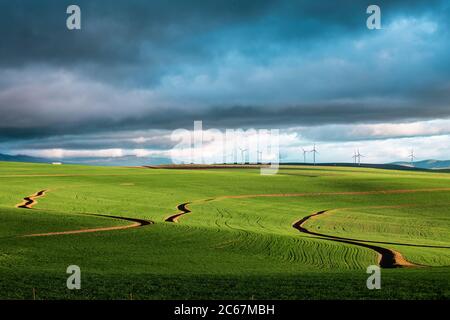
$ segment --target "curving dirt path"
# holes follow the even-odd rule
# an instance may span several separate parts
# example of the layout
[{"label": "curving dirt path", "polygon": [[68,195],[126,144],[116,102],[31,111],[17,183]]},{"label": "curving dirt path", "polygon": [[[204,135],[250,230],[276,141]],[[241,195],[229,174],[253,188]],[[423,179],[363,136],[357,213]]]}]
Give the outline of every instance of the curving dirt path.
[{"label": "curving dirt path", "polygon": [[317,236],[323,239],[328,240],[344,243],[350,244],[366,248],[372,249],[378,253],[378,262],[380,267],[384,268],[407,267],[419,266],[408,261],[397,251],[382,247],[364,243],[355,241],[354,239],[351,239],[333,236],[315,232],[309,230],[304,227],[304,224],[311,218],[328,212],[330,210],[324,210],[315,213],[311,215],[305,217],[298,221],[293,224],[293,227],[303,233],[312,235]]},{"label": "curving dirt path", "polygon": [[[148,220],[116,216],[99,214],[87,214],[87,213],[83,215],[102,217],[109,218],[126,221],[130,221],[134,223],[128,225],[122,226],[91,228],[82,229],[56,232],[43,233],[23,235],[20,237],[38,237],[60,235],[76,234],[98,232],[117,230],[122,230],[132,228],[142,227],[148,225],[154,224],[154,221]],[[45,195],[48,190],[42,190],[30,196],[24,198],[24,201],[16,205],[17,208],[31,209],[37,202],[37,198],[45,196]]]},{"label": "curving dirt path", "polygon": [[[429,245],[425,244],[399,243],[401,242],[378,241],[372,240],[359,239],[353,238],[341,237],[317,233],[317,235],[320,235],[324,237],[331,237],[334,239],[344,240],[356,242],[374,243],[379,244],[395,245],[402,246],[420,247],[427,248],[450,249],[450,246]],[[350,208],[341,208],[337,209],[333,209],[320,211],[314,214],[308,216],[296,222],[299,222],[306,218],[308,219],[322,214],[329,213],[346,209],[352,209]],[[413,207],[416,205],[395,205],[391,206],[376,206],[362,207],[365,208],[390,208],[409,207]],[[293,227],[296,228],[295,224],[294,222]],[[313,234],[313,232],[308,232],[309,234]]]},{"label": "curving dirt path", "polygon": [[191,210],[186,206],[191,203],[190,202],[184,203],[183,203],[177,206],[177,208],[180,212],[174,215],[172,215],[165,219],[166,222],[170,222],[177,223],[179,218],[183,215],[190,213],[191,213]]},{"label": "curving dirt path", "polygon": [[140,227],[152,224],[155,222],[147,220],[114,216],[95,214],[88,214],[94,216],[98,216],[133,222],[134,223],[129,225],[123,226],[118,226],[110,227],[83,229],[67,231],[55,232],[44,233],[34,234],[23,235],[22,237],[41,237],[48,236],[63,235],[74,234],[87,233],[107,231],[117,230],[121,230]]},{"label": "curving dirt path", "polygon": [[30,196],[24,198],[23,201],[15,206],[16,208],[20,208],[31,209],[36,203],[37,205],[37,200],[35,199],[45,196],[45,193],[49,190],[42,190]]}]

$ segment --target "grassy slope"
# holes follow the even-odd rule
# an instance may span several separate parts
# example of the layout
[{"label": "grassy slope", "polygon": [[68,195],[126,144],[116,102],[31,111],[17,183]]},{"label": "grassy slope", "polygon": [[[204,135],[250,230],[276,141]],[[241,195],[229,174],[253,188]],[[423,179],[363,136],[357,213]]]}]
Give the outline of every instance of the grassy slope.
[{"label": "grassy slope", "polygon": [[[450,175],[445,174],[401,172],[369,169],[334,168],[285,168],[277,176],[260,176],[258,170],[157,170],[2,163],[0,167],[0,253],[0,277],[9,281],[1,281],[1,298],[30,298],[31,287],[37,287],[41,298],[126,298],[131,291],[138,298],[330,298],[370,298],[389,297],[396,298],[449,297],[448,285],[449,267],[439,267],[411,270],[383,270],[383,290],[376,292],[365,289],[365,267],[376,262],[376,256],[371,250],[317,239],[301,234],[291,227],[293,222],[317,210],[352,207],[309,222],[307,226],[331,233],[374,240],[387,238],[391,241],[450,245],[448,212],[445,205],[450,199],[450,192],[391,195],[349,196],[320,196],[292,198],[264,198],[232,199],[192,204],[193,213],[182,218],[179,224],[163,223],[165,217],[176,212],[178,203],[227,195],[275,193],[359,191],[448,187]],[[118,221],[80,215],[89,212],[153,219],[157,224],[145,228],[90,234],[37,238],[11,238],[15,234],[55,231],[124,224]],[[438,266],[450,266],[449,249],[430,249],[389,246],[400,251],[413,261]],[[65,289],[65,268],[70,264],[79,264],[83,273],[83,290],[75,293]],[[25,196],[43,189],[51,190],[45,198],[41,198],[34,211],[10,209]],[[401,205],[413,203],[421,207],[383,210],[363,207],[378,205]],[[419,224],[422,228],[418,232],[412,224]]]}]

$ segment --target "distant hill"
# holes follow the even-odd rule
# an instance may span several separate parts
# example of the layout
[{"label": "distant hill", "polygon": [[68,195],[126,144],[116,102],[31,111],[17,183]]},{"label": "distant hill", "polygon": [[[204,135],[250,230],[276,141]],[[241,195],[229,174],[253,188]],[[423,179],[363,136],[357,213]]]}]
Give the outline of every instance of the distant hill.
[{"label": "distant hill", "polygon": [[51,160],[43,158],[34,157],[23,155],[14,155],[0,154],[0,161],[19,162],[26,162],[43,163],[52,162]]},{"label": "distant hill", "polygon": [[[316,166],[328,166],[349,167],[353,167],[382,169],[399,170],[427,170],[429,169],[416,167],[406,166],[394,163],[386,164],[379,164],[361,163],[360,165],[353,163],[349,163],[337,162],[335,163],[316,163]],[[312,163],[294,162],[291,162],[287,163],[280,163],[283,165],[306,165],[310,166],[314,164]]]},{"label": "distant hill", "polygon": [[[126,156],[118,157],[78,158],[54,159],[34,157],[23,155],[9,155],[0,153],[0,161],[44,163],[61,162],[68,164],[96,165],[101,166],[138,166],[170,164],[172,163],[170,159],[166,158],[156,158],[146,157]],[[413,167],[410,162],[396,162],[384,164],[369,164],[363,163],[359,166],[352,163],[318,163],[317,166],[333,166],[356,167],[363,167],[384,169],[405,170],[450,170],[450,160],[425,160],[415,162]],[[282,165],[305,165],[305,163],[282,163]],[[312,165],[312,163],[306,163],[306,165]]]},{"label": "distant hill", "polygon": [[[413,162],[414,167],[417,168],[435,170],[450,169],[450,160],[435,160],[429,159],[431,160],[425,160],[421,161]],[[391,164],[396,165],[398,165],[406,167],[411,167],[411,163],[409,162],[396,162]]]},{"label": "distant hill", "polygon": [[22,155],[12,155],[0,154],[0,161],[17,162],[45,163],[60,162],[67,164],[97,165],[98,166],[133,166],[154,165],[171,163],[170,159],[160,158],[138,157],[134,156],[112,157],[84,158],[73,158],[57,159],[41,158]]}]

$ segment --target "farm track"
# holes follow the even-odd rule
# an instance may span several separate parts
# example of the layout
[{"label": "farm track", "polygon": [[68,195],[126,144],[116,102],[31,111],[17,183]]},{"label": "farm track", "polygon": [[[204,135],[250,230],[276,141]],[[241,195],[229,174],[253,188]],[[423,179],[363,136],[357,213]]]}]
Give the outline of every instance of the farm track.
[{"label": "farm track", "polygon": [[190,213],[191,213],[190,208],[189,210],[187,206],[191,203],[189,202],[185,203],[183,203],[177,206],[177,208],[180,212],[174,215],[172,215],[165,219],[166,222],[170,222],[177,223],[179,218],[183,215]]},{"label": "farm track", "polygon": [[[33,234],[25,235],[20,237],[39,237],[61,235],[75,234],[88,233],[108,231],[119,230],[141,227],[149,225],[154,224],[154,222],[149,220],[140,219],[124,217],[108,215],[98,214],[83,214],[85,215],[108,218],[130,222],[134,222],[132,224],[123,226],[92,228],[65,231]],[[45,193],[49,190],[42,190],[30,196],[25,197],[23,202],[16,205],[17,208],[30,209],[37,203],[37,198],[45,196]]]},{"label": "farm track", "polygon": [[320,237],[322,239],[345,243],[362,247],[371,249],[377,252],[379,256],[379,262],[380,267],[384,268],[407,267],[414,267],[419,266],[408,261],[397,251],[382,247],[364,243],[359,241],[369,242],[371,241],[360,240],[356,241],[352,239],[345,238],[328,235],[311,231],[305,228],[304,225],[310,218],[326,213],[329,210],[324,210],[305,217],[298,221],[293,224],[293,227],[303,233]]},{"label": "farm track", "polygon": [[45,193],[49,190],[42,190],[30,196],[24,198],[22,202],[16,205],[17,208],[21,208],[30,209],[36,204],[37,204],[37,200],[35,199],[45,196]]},{"label": "farm track", "polygon": [[[304,226],[308,219],[325,213],[332,210],[323,210],[307,216],[296,222],[292,226],[300,232],[316,236],[322,239],[359,246],[373,250],[378,253],[380,267],[385,268],[408,267],[417,267],[421,266],[408,261],[397,251],[367,243],[373,243],[397,245],[434,248],[450,248],[443,246],[421,245],[404,243],[382,242],[360,239],[346,238],[323,234],[308,230]],[[304,193],[272,194],[259,194],[245,195],[223,196],[196,202],[216,201],[226,199],[239,199],[263,197],[300,197],[315,196],[338,195],[361,195],[404,194],[424,192],[429,192],[450,191],[450,188],[428,188],[426,189],[410,189],[388,190],[365,191],[357,192],[326,192]],[[167,218],[166,221],[171,222],[178,222],[178,219],[185,214],[193,212],[187,208],[187,203],[183,203],[177,207],[181,212]]]},{"label": "farm track", "polygon": [[[380,244],[394,245],[401,246],[419,247],[424,248],[450,249],[450,246],[429,245],[425,244],[419,244],[403,243],[397,242],[379,241],[360,239],[341,237],[317,233],[317,235],[320,235],[324,237],[332,237],[335,239],[350,241],[356,242],[360,242]],[[311,218],[317,216],[321,214],[330,213],[334,211],[342,210],[348,208],[342,208],[338,209],[324,210],[308,216],[299,221],[299,222],[306,218]],[[366,208],[391,208],[404,207],[396,205],[397,206],[371,206]],[[295,228],[297,221],[293,226]],[[311,231],[307,233],[312,234]],[[413,205],[407,205],[409,207]]]},{"label": "farm track", "polygon": [[139,219],[121,217],[117,216],[113,216],[96,214],[88,214],[92,216],[97,216],[133,222],[133,224],[122,226],[109,227],[95,228],[75,230],[68,231],[54,232],[34,234],[25,235],[21,237],[42,237],[46,236],[65,235],[74,234],[89,233],[106,231],[121,230],[133,228],[141,227],[152,224],[154,223],[151,221]]}]

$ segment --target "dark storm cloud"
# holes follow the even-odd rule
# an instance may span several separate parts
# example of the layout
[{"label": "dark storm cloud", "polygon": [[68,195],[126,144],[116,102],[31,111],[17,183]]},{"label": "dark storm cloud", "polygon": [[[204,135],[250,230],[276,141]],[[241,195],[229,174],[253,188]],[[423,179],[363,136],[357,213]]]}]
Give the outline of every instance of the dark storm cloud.
[{"label": "dark storm cloud", "polygon": [[[202,44],[195,44],[195,38],[209,30],[240,23],[256,18],[271,6],[271,1],[152,1],[139,0],[119,1],[106,1],[81,0],[74,2],[82,8],[82,31],[74,32],[67,30],[65,26],[67,16],[65,12],[68,5],[74,1],[47,0],[31,1],[1,1],[0,6],[2,17],[0,24],[0,36],[5,44],[0,53],[0,64],[7,66],[42,63],[71,67],[75,64],[87,64],[107,66],[114,68],[148,62],[157,65],[172,59],[193,58],[203,51]],[[176,50],[183,50],[179,54]]]},{"label": "dark storm cloud", "polygon": [[[223,127],[280,127],[418,120],[450,117],[450,73],[449,4],[445,1],[376,1],[382,9],[383,30],[370,31],[365,27],[367,1],[349,1],[336,2],[318,1],[95,1],[6,1],[0,0],[0,108],[2,115],[0,126],[0,143],[45,137],[40,143],[32,140],[28,147],[94,148],[118,146],[118,141],[132,148],[135,143],[120,139],[115,141],[101,134],[149,129],[168,130],[191,127],[194,120],[203,120],[206,126]],[[82,31],[68,31],[65,27],[66,7],[74,3],[80,5],[82,12]],[[68,134],[83,136],[87,138],[66,138]]]},{"label": "dark storm cloud", "polygon": [[[344,37],[350,34],[365,32],[365,12],[367,2],[347,0],[334,4],[324,1],[226,0],[204,1],[193,0],[151,1],[140,0],[118,1],[81,0],[75,1],[82,9],[82,32],[73,32],[65,29],[65,8],[74,1],[46,0],[0,1],[0,36],[4,44],[0,53],[0,64],[7,67],[41,63],[70,67],[88,64],[90,68],[99,65],[108,69],[117,69],[151,64],[159,72],[158,67],[165,63],[182,64],[188,62],[205,63],[203,59],[219,53],[221,49],[232,46],[236,49],[254,53],[261,49],[270,55],[270,46],[288,46],[292,41],[297,46],[302,44],[297,41],[314,41],[319,36],[323,38]],[[439,15],[440,1],[416,1],[392,0],[376,2],[383,8],[384,18],[389,19],[396,14],[409,15],[429,12]]]},{"label": "dark storm cloud", "polygon": [[[436,108],[421,108],[409,103],[385,106],[381,104],[366,104],[346,102],[344,103],[335,103],[272,108],[248,106],[236,106],[209,108],[202,110],[170,109],[172,110],[143,114],[138,117],[130,117],[118,120],[100,118],[77,122],[70,121],[50,126],[43,125],[17,129],[7,128],[0,128],[0,143],[14,139],[23,139],[33,137],[49,137],[69,134],[85,136],[84,138],[62,140],[58,138],[40,141],[32,144],[36,148],[44,148],[50,145],[60,148],[79,148],[83,146],[87,149],[103,147],[111,148],[120,146],[130,148],[138,147],[139,143],[130,141],[139,136],[139,128],[153,128],[162,131],[181,128],[192,130],[194,121],[201,119],[204,123],[204,129],[217,128],[221,129],[242,127],[267,128],[287,128],[291,126],[311,126],[333,124],[379,123],[381,122],[416,121],[425,119],[448,118],[448,105],[443,102]],[[170,144],[169,140],[163,140],[152,143],[152,148],[161,147],[166,147]],[[112,129],[131,133],[119,139],[114,135]],[[107,131],[108,133],[101,135],[94,133]],[[160,134],[155,140],[162,139]]]}]

